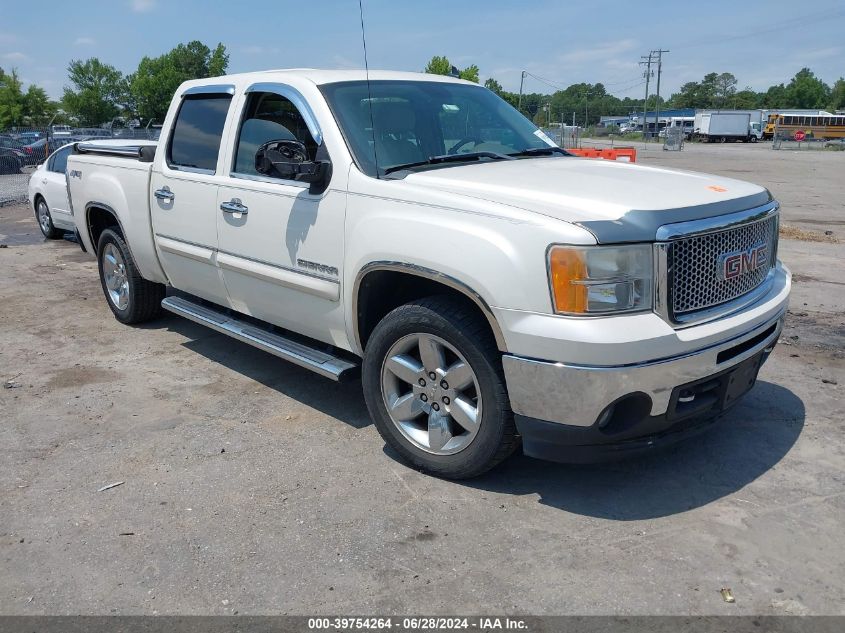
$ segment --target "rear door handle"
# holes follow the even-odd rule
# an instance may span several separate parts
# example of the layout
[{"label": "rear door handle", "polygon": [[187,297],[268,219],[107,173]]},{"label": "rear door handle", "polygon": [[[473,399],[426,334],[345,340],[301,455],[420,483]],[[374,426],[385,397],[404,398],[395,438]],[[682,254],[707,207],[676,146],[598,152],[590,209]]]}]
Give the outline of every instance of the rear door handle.
[{"label": "rear door handle", "polygon": [[175,198],[175,194],[169,189],[170,188],[166,186],[162,188],[155,191],[154,195],[157,199],[162,200],[173,201]]},{"label": "rear door handle", "polygon": [[225,213],[233,213],[248,214],[248,207],[242,204],[240,199],[234,198],[228,202],[224,202],[220,204],[220,209]]}]

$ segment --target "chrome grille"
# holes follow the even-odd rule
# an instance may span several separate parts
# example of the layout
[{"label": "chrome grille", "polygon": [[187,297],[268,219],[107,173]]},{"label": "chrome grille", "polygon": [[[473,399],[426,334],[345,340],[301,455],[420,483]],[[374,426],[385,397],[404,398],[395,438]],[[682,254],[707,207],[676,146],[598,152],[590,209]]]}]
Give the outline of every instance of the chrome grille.
[{"label": "chrome grille", "polygon": [[[669,252],[669,267],[671,271],[670,298],[672,316],[683,315],[731,301],[753,290],[763,283],[776,261],[778,218],[776,213],[763,219],[728,229],[672,240]],[[768,248],[767,263],[729,279],[721,278],[722,256],[731,253],[745,252],[759,244],[766,244]]]}]

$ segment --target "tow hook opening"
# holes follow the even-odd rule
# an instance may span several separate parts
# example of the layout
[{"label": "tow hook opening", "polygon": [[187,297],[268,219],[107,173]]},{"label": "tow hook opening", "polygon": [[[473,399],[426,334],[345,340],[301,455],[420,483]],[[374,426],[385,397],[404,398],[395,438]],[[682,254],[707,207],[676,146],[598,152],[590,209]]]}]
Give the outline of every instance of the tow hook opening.
[{"label": "tow hook opening", "polygon": [[597,418],[596,425],[601,432],[608,435],[612,435],[628,431],[649,417],[652,405],[651,398],[644,393],[638,392],[621,397],[606,407]]}]

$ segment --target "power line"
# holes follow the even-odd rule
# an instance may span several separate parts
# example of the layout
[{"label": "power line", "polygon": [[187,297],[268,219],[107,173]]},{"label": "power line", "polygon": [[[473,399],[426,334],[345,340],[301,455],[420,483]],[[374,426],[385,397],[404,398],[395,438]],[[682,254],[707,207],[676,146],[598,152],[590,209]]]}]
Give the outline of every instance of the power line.
[{"label": "power line", "polygon": [[794,30],[799,23],[802,28],[813,22],[828,21],[835,16],[845,14],[845,9],[833,9],[809,14],[802,16],[795,15],[784,21],[777,22],[767,27],[753,31],[749,31],[734,35],[704,38],[690,42],[679,43],[672,47],[678,49],[686,49],[711,44],[750,38],[775,32],[787,29]]},{"label": "power line", "polygon": [[[522,71],[523,76],[529,76],[536,80],[553,88],[563,91],[572,86],[565,86],[562,84],[537,75],[528,71]],[[618,82],[610,83],[600,81],[590,85],[595,85],[600,84],[603,86],[611,86],[625,84],[629,84],[633,82],[640,82],[639,78],[630,79]]]}]

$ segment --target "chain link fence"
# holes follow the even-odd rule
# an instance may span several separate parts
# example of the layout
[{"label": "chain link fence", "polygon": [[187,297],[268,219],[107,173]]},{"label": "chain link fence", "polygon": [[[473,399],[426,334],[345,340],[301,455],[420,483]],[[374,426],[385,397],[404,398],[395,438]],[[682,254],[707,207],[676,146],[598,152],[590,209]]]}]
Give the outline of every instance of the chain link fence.
[{"label": "chain link fence", "polygon": [[845,150],[845,138],[833,138],[817,137],[811,129],[792,126],[782,128],[776,122],[772,140],[772,149],[777,150]]},{"label": "chain link fence", "polygon": [[576,126],[564,126],[562,127],[547,127],[541,128],[545,134],[562,148],[577,148],[581,146],[581,139],[583,135],[583,129]]},{"label": "chain link fence", "polygon": [[775,131],[772,141],[772,149],[777,150],[790,150],[801,151],[824,150],[845,150],[845,139],[825,139],[799,135],[797,136],[793,133],[783,132],[779,133]]},{"label": "chain link fence", "polygon": [[141,128],[122,128],[53,126],[52,128],[40,127],[28,128],[18,127],[0,130],[0,206],[26,201],[29,180],[33,171],[54,151],[69,143],[103,139],[146,139],[157,140],[160,129],[155,127]]}]

